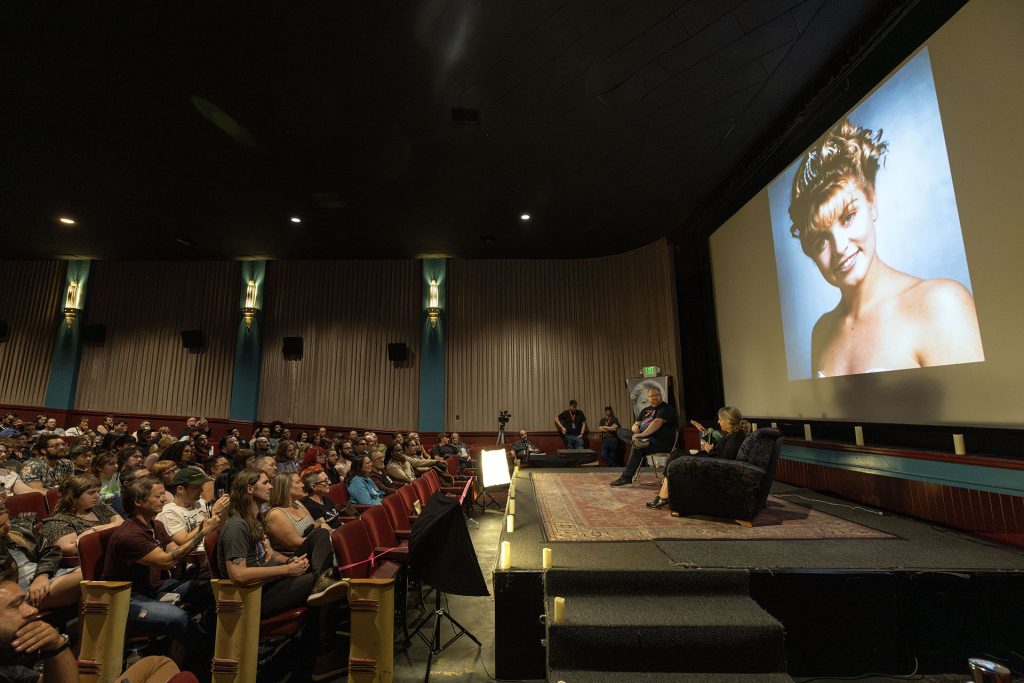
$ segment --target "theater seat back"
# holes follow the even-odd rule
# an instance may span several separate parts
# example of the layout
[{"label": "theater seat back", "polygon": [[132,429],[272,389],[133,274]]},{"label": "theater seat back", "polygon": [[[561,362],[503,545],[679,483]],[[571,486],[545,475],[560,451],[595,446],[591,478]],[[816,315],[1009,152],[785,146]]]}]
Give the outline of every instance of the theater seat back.
[{"label": "theater seat back", "polygon": [[220,574],[218,549],[219,531],[215,531],[205,536],[203,543],[207,558],[207,563],[211,578],[215,580],[223,578]]},{"label": "theater seat back", "polygon": [[365,525],[371,544],[376,548],[394,548],[400,546],[396,537],[387,512],[382,506],[376,506],[368,509],[361,515],[360,519]]},{"label": "theater seat back", "polygon": [[345,507],[349,501],[349,496],[345,482],[340,482],[332,485],[329,489],[327,495],[334,505],[339,508]]},{"label": "theater seat back", "polygon": [[[439,491],[441,487],[441,483],[438,475],[436,469],[431,469],[420,478],[425,480],[430,490],[430,495],[427,499],[435,493]],[[425,502],[421,496],[421,502]]]},{"label": "theater seat back", "polygon": [[[418,498],[418,494],[414,484],[401,487],[398,491],[398,494],[405,506],[406,510],[406,517],[412,514],[414,510],[414,505]],[[382,500],[387,500],[387,496]]]},{"label": "theater seat back", "polygon": [[78,550],[83,579],[87,581],[94,581],[101,580],[103,572],[106,551],[111,537],[117,527],[105,529],[98,532],[88,533],[78,537]]},{"label": "theater seat back", "polygon": [[410,512],[407,508],[405,502],[400,494],[383,497],[381,507],[386,511],[392,527],[396,531],[410,531],[411,527],[409,516]]},{"label": "theater seat back", "polygon": [[[353,520],[332,531],[331,536],[332,545],[342,578],[368,578],[372,569],[369,563],[364,561],[369,559],[374,551],[364,523],[360,520]],[[353,564],[356,566],[341,569]]]}]

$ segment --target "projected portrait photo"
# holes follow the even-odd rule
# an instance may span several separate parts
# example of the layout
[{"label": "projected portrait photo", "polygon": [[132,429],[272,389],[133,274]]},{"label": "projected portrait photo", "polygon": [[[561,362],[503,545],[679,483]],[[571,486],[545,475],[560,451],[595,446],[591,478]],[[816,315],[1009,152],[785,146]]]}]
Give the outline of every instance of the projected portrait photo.
[{"label": "projected portrait photo", "polygon": [[629,394],[630,404],[634,418],[638,416],[642,410],[650,405],[647,395],[648,389],[657,388],[662,394],[663,400],[668,403],[673,403],[672,396],[672,381],[670,376],[664,375],[659,377],[637,378],[627,378],[626,383]]},{"label": "projected portrait photo", "polygon": [[768,187],[789,379],[821,378],[902,369],[984,361],[984,356],[936,94],[927,51],[922,50],[859,106],[837,123]]}]

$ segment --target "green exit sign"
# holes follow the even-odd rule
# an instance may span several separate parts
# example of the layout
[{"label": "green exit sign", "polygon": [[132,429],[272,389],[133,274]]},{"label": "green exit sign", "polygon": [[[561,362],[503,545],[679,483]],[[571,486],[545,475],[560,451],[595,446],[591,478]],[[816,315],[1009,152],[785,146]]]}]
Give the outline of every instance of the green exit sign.
[{"label": "green exit sign", "polygon": [[642,377],[656,377],[660,375],[660,368],[656,366],[646,366],[642,368]]}]

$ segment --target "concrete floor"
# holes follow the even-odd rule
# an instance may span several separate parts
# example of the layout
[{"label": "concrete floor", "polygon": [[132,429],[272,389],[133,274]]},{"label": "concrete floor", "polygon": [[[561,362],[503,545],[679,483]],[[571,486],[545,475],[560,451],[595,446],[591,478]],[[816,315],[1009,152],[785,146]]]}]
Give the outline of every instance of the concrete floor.
[{"label": "concrete floor", "polygon": [[[469,524],[469,529],[485,581],[493,596],[481,597],[448,596],[448,609],[453,618],[479,639],[483,646],[479,647],[464,635],[434,659],[431,671],[431,681],[456,681],[468,683],[481,683],[494,680],[495,658],[494,647],[495,633],[492,576],[503,520],[502,511],[490,510],[483,514],[475,513],[474,518],[480,525]],[[411,683],[424,680],[428,648],[420,638],[414,638],[413,644],[404,652],[396,653],[394,664],[394,682],[399,683]],[[451,624],[442,627],[442,644],[453,635]],[[432,631],[432,621],[423,627],[425,635],[429,637]],[[410,611],[411,616],[418,619],[422,613]],[[427,604],[433,606],[432,595]]]}]

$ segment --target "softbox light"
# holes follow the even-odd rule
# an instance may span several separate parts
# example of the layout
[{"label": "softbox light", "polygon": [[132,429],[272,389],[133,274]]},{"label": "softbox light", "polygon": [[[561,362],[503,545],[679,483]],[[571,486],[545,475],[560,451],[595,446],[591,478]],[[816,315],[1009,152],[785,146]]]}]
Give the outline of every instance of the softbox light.
[{"label": "softbox light", "polygon": [[511,482],[506,453],[505,449],[497,449],[495,450],[482,450],[481,455],[482,481],[481,484],[485,490],[494,487],[506,486]]},{"label": "softbox light", "polygon": [[409,546],[410,562],[424,582],[441,592],[458,595],[473,596],[485,596],[489,595],[467,527],[460,503],[438,491],[428,502],[412,527]]}]

